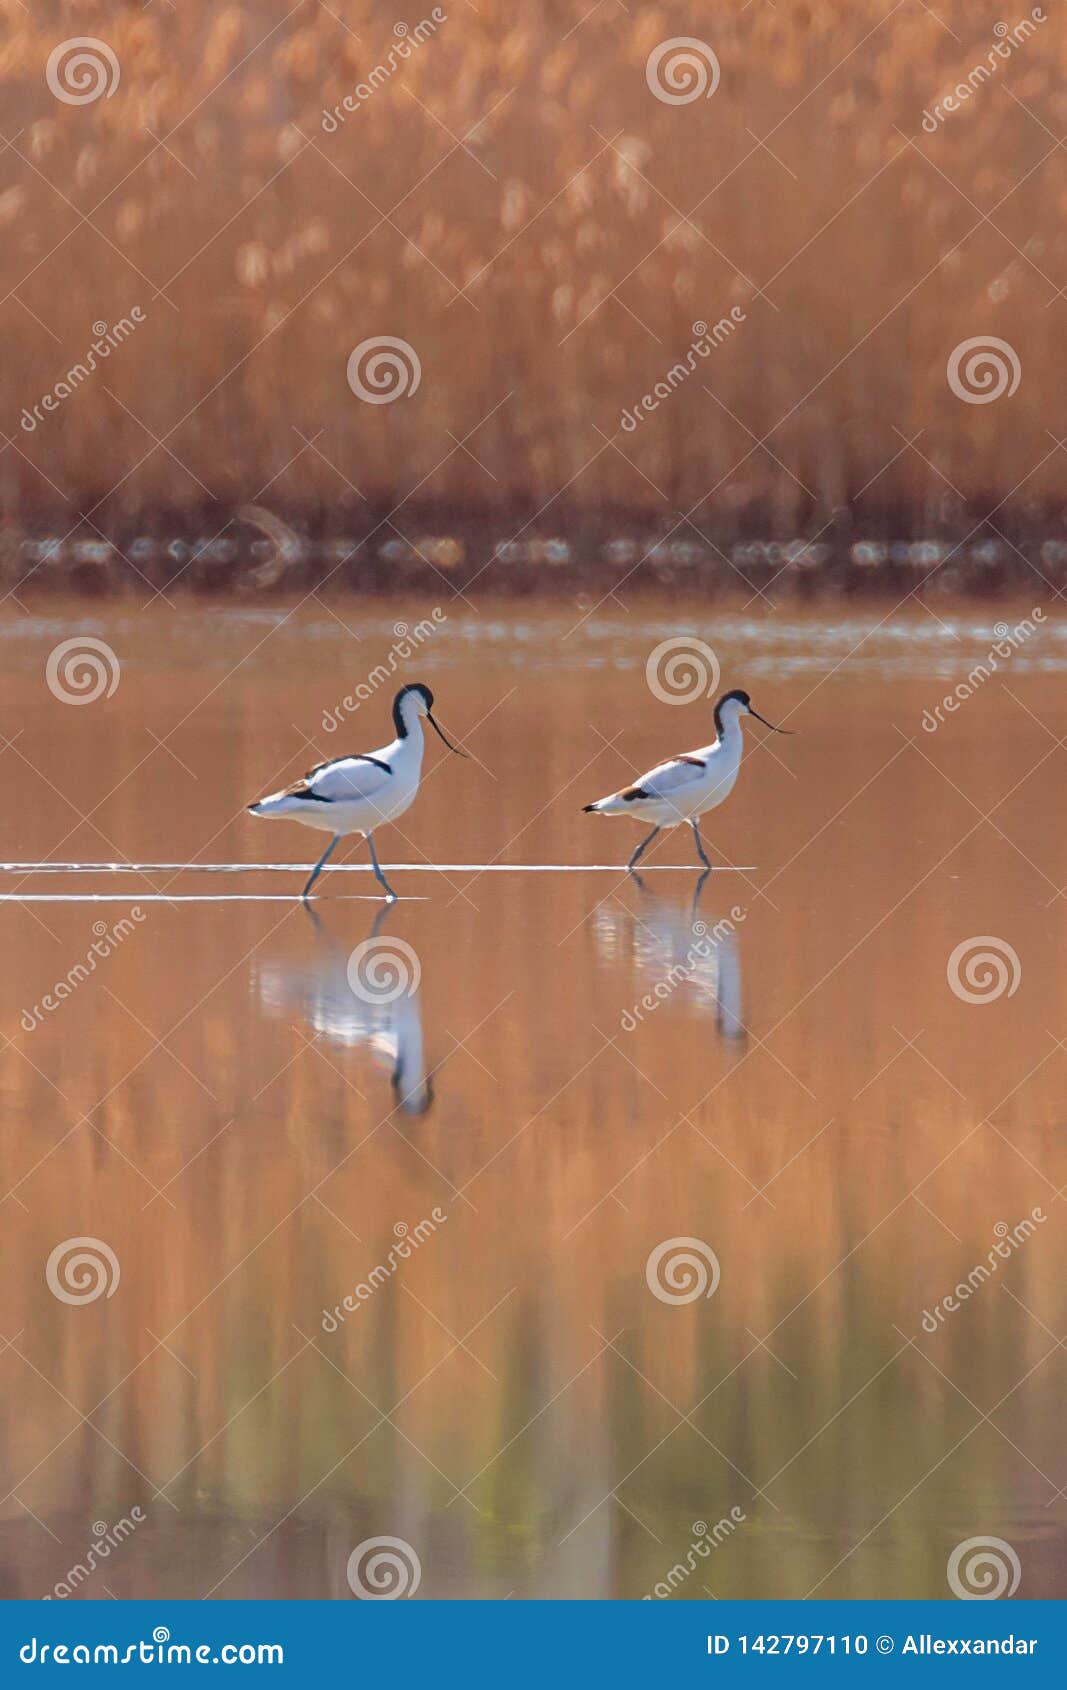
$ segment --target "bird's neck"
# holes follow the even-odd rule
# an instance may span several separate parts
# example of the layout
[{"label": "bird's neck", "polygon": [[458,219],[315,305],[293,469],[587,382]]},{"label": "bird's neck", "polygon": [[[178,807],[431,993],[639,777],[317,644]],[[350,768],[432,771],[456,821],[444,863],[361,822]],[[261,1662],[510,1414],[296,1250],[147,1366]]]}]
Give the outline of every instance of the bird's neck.
[{"label": "bird's neck", "polygon": [[421,763],[425,742],[421,719],[416,716],[406,721],[397,723],[397,748],[408,758]]},{"label": "bird's neck", "polygon": [[743,742],[741,719],[737,713],[722,717],[719,727],[719,734],[720,742],[728,749],[740,753]]}]

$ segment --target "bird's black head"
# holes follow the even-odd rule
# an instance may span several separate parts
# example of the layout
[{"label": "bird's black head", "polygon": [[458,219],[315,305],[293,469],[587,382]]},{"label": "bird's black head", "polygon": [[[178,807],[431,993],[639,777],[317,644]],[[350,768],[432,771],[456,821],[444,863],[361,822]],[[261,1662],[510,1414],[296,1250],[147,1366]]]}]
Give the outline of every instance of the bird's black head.
[{"label": "bird's black head", "polygon": [[410,722],[416,717],[429,716],[432,711],[434,700],[433,695],[429,688],[420,682],[403,686],[397,693],[394,701],[393,712],[394,723],[399,737],[405,737],[409,729]]},{"label": "bird's black head", "polygon": [[[728,719],[735,720],[742,715],[750,714],[773,731],[780,733],[788,733],[792,731],[776,727],[764,718],[753,708],[749,694],[742,689],[733,689],[720,697],[715,706],[714,715],[717,734],[721,737],[724,731],[724,721]],[[733,709],[728,708],[733,705]]]},{"label": "bird's black head", "polygon": [[450,741],[433,716],[434,697],[430,689],[422,683],[412,683],[401,688],[394,701],[393,716],[398,738],[403,739],[408,735],[412,721],[424,715],[448,748],[463,756],[469,755]]},{"label": "bird's black head", "polygon": [[715,704],[714,715],[716,730],[720,736],[723,731],[724,708],[732,702],[738,706],[738,714],[748,713],[752,707],[749,694],[741,689],[734,689],[722,695]]}]

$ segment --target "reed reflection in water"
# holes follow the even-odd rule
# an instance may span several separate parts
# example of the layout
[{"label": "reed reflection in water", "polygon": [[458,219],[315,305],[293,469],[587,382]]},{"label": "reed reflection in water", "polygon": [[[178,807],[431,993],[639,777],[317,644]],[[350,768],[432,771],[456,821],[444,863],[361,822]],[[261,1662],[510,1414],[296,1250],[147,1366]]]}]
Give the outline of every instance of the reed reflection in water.
[{"label": "reed reflection in water", "polygon": [[[762,696],[800,732],[782,761],[750,740],[744,780],[706,834],[714,861],[758,866],[711,874],[694,913],[695,872],[658,844],[643,884],[605,874],[404,874],[404,899],[376,931],[362,876],[327,874],[314,921],[296,902],[148,903],[153,892],[217,890],[218,880],[121,877],[146,919],[58,1008],[26,1031],[20,1019],[88,951],[98,910],[78,904],[0,906],[5,1266],[0,1364],[5,1426],[0,1555],[6,1594],[43,1596],[86,1558],[95,1530],[143,1514],[75,1595],[351,1598],[347,1558],[367,1537],[398,1536],[419,1554],[422,1596],[643,1596],[684,1565],[675,1596],[945,1596],[948,1556],[966,1537],[1002,1536],[1021,1558],[1020,1597],[1063,1592],[1064,1163],[1063,841],[1055,802],[1062,687],[1057,632],[933,735],[919,725],[946,685],[923,618],[839,667],[814,623],[778,654],[762,625],[726,624],[715,639],[725,675],[742,682],[759,660]],[[298,775],[323,709],[375,655],[402,605],[354,646],[312,607],[269,637],[241,613],[191,639],[169,610],[98,630],[129,657],[120,691],[95,715],[48,699],[41,677],[55,622],[9,642],[0,706],[18,740],[20,804],[0,818],[3,859],[243,860],[270,849],[240,809],[273,773]],[[593,863],[614,847],[578,807],[673,746],[703,710],[650,709],[642,674],[648,629],[615,628],[607,664],[599,626],[565,641],[573,621],[524,611],[521,625],[458,623],[426,659],[436,694],[480,761],[428,769],[404,838],[382,839],[382,861]],[[50,1291],[45,1266],[58,1243],[86,1237],[104,1241],[122,1267],[115,1294],[73,1306]],[[950,988],[947,963],[962,941],[985,934],[1009,944],[1021,963],[1017,990],[976,1004]],[[667,1303],[651,1292],[645,1264],[666,1240],[701,1240],[720,1266],[714,1296]],[[373,937],[417,957],[418,986],[376,1006],[352,989],[351,955]],[[987,636],[978,614],[956,623],[964,664]],[[273,874],[239,879],[248,893],[286,889]],[[345,749],[376,743],[368,709]],[[150,748],[154,732],[195,776]],[[945,1300],[987,1264],[954,1311]]]}]

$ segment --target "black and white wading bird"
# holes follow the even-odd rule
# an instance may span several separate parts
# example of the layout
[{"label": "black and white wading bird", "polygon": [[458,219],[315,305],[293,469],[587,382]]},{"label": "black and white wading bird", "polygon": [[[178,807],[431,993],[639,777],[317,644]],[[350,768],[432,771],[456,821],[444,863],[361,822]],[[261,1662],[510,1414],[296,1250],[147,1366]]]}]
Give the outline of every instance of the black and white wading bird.
[{"label": "black and white wading bird", "polygon": [[741,718],[750,714],[776,733],[790,733],[769,723],[753,709],[748,694],[740,689],[726,692],[713,707],[717,739],[711,744],[665,761],[638,778],[632,785],[583,807],[585,812],[609,816],[623,815],[654,824],[650,833],[638,844],[626,867],[631,872],[660,831],[687,821],[692,829],[697,852],[705,870],[712,868],[699,833],[699,818],[725,801],[737,781],[743,750]]},{"label": "black and white wading bird", "polygon": [[434,696],[427,686],[419,683],[403,686],[394,699],[393,716],[397,736],[392,743],[370,754],[352,755],[321,763],[296,783],[249,806],[250,815],[288,818],[333,835],[300,894],[306,899],[339,841],[350,834],[362,834],[366,839],[375,876],[391,902],[397,896],[382,873],[372,835],[377,825],[395,820],[410,807],[418,793],[424,748],[423,717],[427,718],[447,747],[462,756],[468,755],[451,743],[433,717]]}]

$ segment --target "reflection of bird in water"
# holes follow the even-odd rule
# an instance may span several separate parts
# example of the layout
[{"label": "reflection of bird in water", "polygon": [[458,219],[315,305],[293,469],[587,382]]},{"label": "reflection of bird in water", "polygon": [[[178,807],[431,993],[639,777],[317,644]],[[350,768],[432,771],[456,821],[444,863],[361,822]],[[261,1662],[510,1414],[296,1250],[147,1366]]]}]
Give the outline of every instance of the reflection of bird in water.
[{"label": "reflection of bird in water", "polygon": [[[652,896],[639,875],[633,876],[645,895],[636,914],[621,907],[602,906],[594,919],[594,934],[601,959],[615,963],[629,957],[635,964],[644,990],[641,998],[628,1013],[635,1024],[649,1018],[674,996],[715,1013],[717,1031],[723,1039],[740,1040],[748,1036],[742,1013],[742,967],[737,926],[745,914],[736,908],[716,919],[699,915],[699,897],[708,873],[704,872],[691,901],[681,902]],[[651,1009],[643,1003],[646,996],[651,1000]]]},{"label": "reflection of bird in water", "polygon": [[404,940],[379,934],[388,906],[379,911],[368,936],[350,952],[327,931],[313,909],[307,910],[316,938],[316,956],[310,963],[269,958],[257,965],[256,976],[261,1001],[273,1014],[301,1016],[317,1034],[331,1043],[347,1048],[368,1047],[378,1061],[389,1067],[398,1108],[415,1117],[427,1113],[434,1100],[433,1082],[426,1070],[420,994],[421,963],[414,949]]}]

